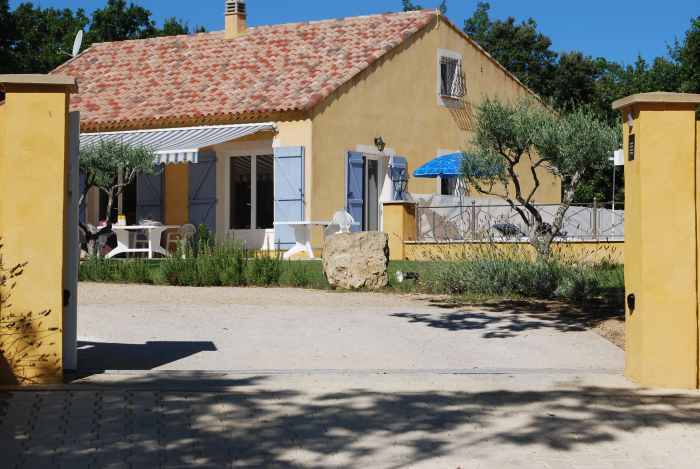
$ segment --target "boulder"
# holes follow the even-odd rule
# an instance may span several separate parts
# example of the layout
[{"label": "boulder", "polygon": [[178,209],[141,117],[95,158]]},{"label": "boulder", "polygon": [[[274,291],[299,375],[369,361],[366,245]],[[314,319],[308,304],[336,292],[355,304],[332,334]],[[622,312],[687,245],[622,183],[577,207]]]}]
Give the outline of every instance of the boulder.
[{"label": "boulder", "polygon": [[361,232],[357,233],[339,233],[326,237],[323,255],[323,264],[325,276],[332,288],[349,289],[381,289],[388,285],[389,279],[387,271],[389,260],[389,252],[388,235],[380,232]]}]

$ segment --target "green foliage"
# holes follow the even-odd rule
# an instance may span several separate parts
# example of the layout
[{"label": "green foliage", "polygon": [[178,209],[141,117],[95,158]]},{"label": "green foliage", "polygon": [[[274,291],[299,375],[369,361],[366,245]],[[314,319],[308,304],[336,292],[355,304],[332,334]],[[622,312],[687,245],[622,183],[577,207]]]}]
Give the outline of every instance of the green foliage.
[{"label": "green foliage", "polygon": [[157,35],[164,36],[169,36],[184,35],[189,34],[189,28],[186,23],[174,17],[172,17],[165,20],[162,28]]},{"label": "green foliage", "polygon": [[248,279],[250,284],[258,286],[270,286],[279,285],[282,272],[282,267],[283,263],[280,257],[264,254],[256,254],[252,259],[249,266]]},{"label": "green foliage", "polygon": [[[80,203],[82,203],[87,193],[93,186],[108,195],[108,202],[107,213],[111,213],[111,206],[115,197],[126,187],[133,182],[137,174],[154,174],[156,170],[154,162],[156,157],[153,151],[149,147],[132,145],[114,141],[103,141],[80,149],[79,164],[80,172],[85,176],[85,184]],[[120,171],[123,179],[119,180]]]},{"label": "green foliage", "polygon": [[[596,265],[582,264],[573,259],[554,257],[545,261],[533,261],[527,250],[499,251],[486,244],[476,255],[464,256],[460,261],[391,262],[389,266],[390,284],[388,290],[407,293],[440,293],[483,298],[521,297],[528,298],[556,298],[582,303],[598,296],[620,304],[624,298],[624,281],[623,266],[601,263]],[[80,281],[134,283],[186,286],[235,286],[252,285],[323,289],[328,290],[329,286],[323,274],[321,261],[283,261],[278,258],[259,255],[248,261],[246,251],[234,242],[197,257],[185,259],[179,256],[160,261],[133,260],[121,261],[90,258],[80,265]],[[398,270],[418,273],[419,279],[398,283],[395,276]]]},{"label": "green foliage", "polygon": [[286,261],[282,263],[282,272],[279,281],[280,285],[301,288],[328,289],[329,285],[323,273],[321,261]]},{"label": "green foliage", "polygon": [[551,50],[552,43],[550,39],[538,31],[536,21],[531,18],[518,24],[515,18],[510,17],[505,20],[492,20],[489,15],[490,4],[486,2],[479,2],[473,15],[465,21],[464,32],[477,42],[507,69],[516,75],[524,84],[543,96],[550,96],[551,81],[554,76],[557,54]]},{"label": "green foliage", "polygon": [[[415,4],[410,0],[402,0],[403,11],[413,11],[425,9],[421,5]],[[443,15],[447,13],[447,0],[442,0],[439,5],[438,9]]]},{"label": "green foliage", "polygon": [[164,283],[169,285],[206,287],[211,286],[240,286],[246,283],[245,273],[247,262],[247,254],[244,248],[237,242],[226,242],[213,246],[206,244],[200,244],[197,256],[184,256],[180,253],[158,262],[159,272],[156,277],[159,283]]},{"label": "green foliage", "polygon": [[691,27],[687,32],[682,44],[677,44],[675,49],[671,53],[680,65],[681,73],[681,91],[693,93],[700,93],[700,15],[698,17],[691,19]]},{"label": "green foliage", "polygon": [[624,292],[624,280],[621,274],[621,267],[581,264],[568,259],[554,257],[545,260],[533,259],[526,250],[500,250],[488,245],[468,258],[458,262],[442,263],[437,274],[432,279],[432,289],[437,292],[443,292],[455,295],[483,297],[516,297],[540,299],[552,299],[557,298],[578,303],[591,300],[604,294],[606,290],[614,290],[618,297]]},{"label": "green foliage", "polygon": [[[157,27],[149,10],[125,0],[108,0],[105,7],[95,10],[89,18],[83,9],[69,9],[43,8],[28,2],[20,3],[14,11],[10,11],[8,0],[0,0],[0,73],[47,73],[69,59],[76,33],[80,30],[87,30],[82,50],[97,42],[115,41],[185,34],[189,33],[189,27],[183,22],[175,18],[166,19],[161,29]],[[204,32],[204,28],[198,27],[196,32]]]},{"label": "green foliage", "polygon": [[[13,19],[9,10],[9,4],[8,0],[0,0],[0,73],[4,74],[12,72],[16,67],[14,63],[14,57],[10,48],[13,42],[15,36]],[[0,92],[0,101],[4,98],[2,92]]]},{"label": "green foliage", "polygon": [[148,38],[156,36],[158,32],[154,22],[151,18],[151,12],[143,7],[131,3],[127,5],[126,0],[108,0],[105,7],[97,10],[93,13],[89,31],[86,36],[88,43]]},{"label": "green foliage", "polygon": [[[578,186],[584,175],[610,167],[608,158],[620,145],[620,132],[609,125],[589,108],[580,107],[557,114],[530,100],[508,103],[487,99],[476,111],[473,144],[474,152],[464,161],[462,170],[466,187],[483,194],[502,198],[517,212],[528,230],[527,234],[530,242],[542,257],[548,257],[553,239],[560,230],[567,210],[572,203]],[[544,222],[545,218],[535,203],[543,171],[562,177],[562,202],[551,224]],[[524,173],[532,176],[534,184],[528,189],[521,179]]]},{"label": "green foliage", "polygon": [[79,277],[80,281],[99,282],[109,282],[134,284],[145,283],[149,284],[154,282],[154,263],[150,263],[144,260],[136,259],[125,262],[110,260],[95,256],[91,256],[80,264]]},{"label": "green foliage", "polygon": [[[0,63],[1,73],[46,73],[67,60],[77,31],[84,28],[88,24],[88,19],[82,9],[77,10],[48,8],[44,9],[31,3],[21,3],[8,17],[0,12],[0,17],[5,16],[4,21],[12,35],[5,42],[5,48],[0,50],[0,55],[7,57],[7,61]],[[0,4],[0,11],[4,8]]]},{"label": "green foliage", "polygon": [[[626,65],[600,58],[593,58],[576,51],[557,53],[552,50],[550,38],[538,31],[536,22],[532,18],[519,23],[512,17],[505,20],[494,20],[489,16],[490,6],[488,2],[479,2],[472,16],[465,21],[464,30],[502,64],[528,86],[559,109],[571,109],[584,104],[612,125],[619,123],[620,115],[610,107],[612,102],[631,94],[654,91],[700,92],[700,17],[692,19],[690,27],[683,39],[670,48],[668,57],[657,57],[650,64],[640,56],[634,64]],[[624,188],[624,175],[620,173],[616,194],[612,193],[611,175],[612,168],[599,166],[583,175],[575,193],[575,202],[590,202],[594,197],[603,200],[622,200]]]}]

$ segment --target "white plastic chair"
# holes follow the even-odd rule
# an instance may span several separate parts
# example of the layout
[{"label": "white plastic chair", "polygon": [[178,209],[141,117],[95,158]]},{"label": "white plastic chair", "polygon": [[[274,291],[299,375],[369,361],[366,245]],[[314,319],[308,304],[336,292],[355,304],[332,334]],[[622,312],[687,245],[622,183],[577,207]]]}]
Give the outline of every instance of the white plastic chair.
[{"label": "white plastic chair", "polygon": [[176,230],[172,230],[167,232],[166,239],[166,245],[168,249],[174,244],[176,245],[180,242],[185,243],[192,239],[196,235],[197,231],[196,227],[191,224],[185,224],[180,227]]},{"label": "white plastic chair", "polygon": [[351,231],[351,227],[355,225],[355,221],[351,214],[345,211],[336,211],[331,221],[327,227],[324,232],[325,236],[328,236],[340,233],[348,233]]}]

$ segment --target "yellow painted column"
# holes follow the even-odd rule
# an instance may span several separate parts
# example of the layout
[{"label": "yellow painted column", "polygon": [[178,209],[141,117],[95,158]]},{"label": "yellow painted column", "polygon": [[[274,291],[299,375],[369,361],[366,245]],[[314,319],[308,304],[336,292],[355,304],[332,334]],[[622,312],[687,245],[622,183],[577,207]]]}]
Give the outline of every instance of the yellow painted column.
[{"label": "yellow painted column", "polygon": [[700,103],[700,96],[671,93],[646,93],[626,98],[613,103],[614,109],[620,110],[623,115],[625,163],[625,239],[626,327],[626,375],[638,384],[657,387],[693,389],[698,387],[698,235],[696,228],[698,219],[696,133],[695,110]]},{"label": "yellow painted column", "polygon": [[166,165],[164,177],[164,221],[166,225],[183,225],[189,223],[189,164],[178,164],[176,165]]},{"label": "yellow painted column", "polygon": [[414,241],[416,238],[416,204],[412,202],[397,201],[395,202],[385,202],[383,213],[383,227],[389,238],[390,260],[402,260],[406,259],[405,241]]},{"label": "yellow painted column", "polygon": [[0,309],[0,384],[52,383],[62,381],[62,333],[64,246],[64,218],[68,187],[67,183],[69,163],[68,120],[69,93],[76,89],[75,80],[67,77],[35,75],[2,75],[0,85],[6,93],[5,101],[0,104],[0,226],[3,247],[2,254],[5,268],[26,262],[24,272],[17,280],[17,286],[12,291],[11,301]]}]

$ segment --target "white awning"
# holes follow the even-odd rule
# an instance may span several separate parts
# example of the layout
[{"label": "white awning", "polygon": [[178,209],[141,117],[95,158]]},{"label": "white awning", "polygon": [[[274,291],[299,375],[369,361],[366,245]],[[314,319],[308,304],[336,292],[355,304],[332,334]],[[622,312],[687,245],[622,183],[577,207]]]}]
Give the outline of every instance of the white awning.
[{"label": "white awning", "polygon": [[148,146],[157,154],[157,164],[188,163],[197,163],[199,150],[205,147],[232,141],[250,135],[266,131],[274,131],[276,126],[272,123],[262,123],[260,124],[251,124],[229,125],[149,130],[81,134],[80,139],[81,148],[103,141],[114,141],[136,145]]}]

